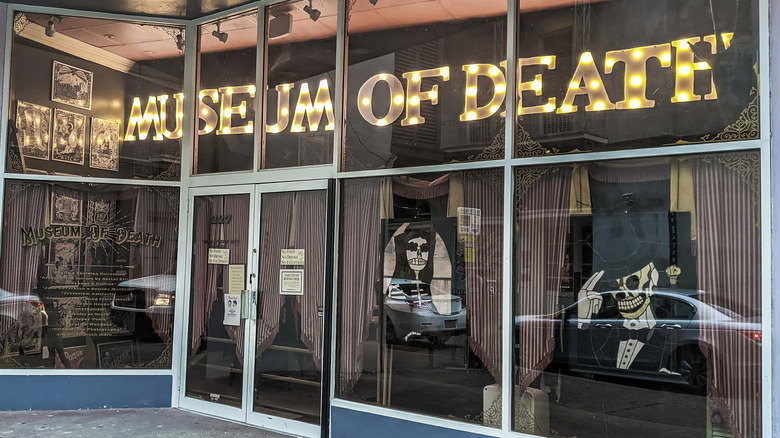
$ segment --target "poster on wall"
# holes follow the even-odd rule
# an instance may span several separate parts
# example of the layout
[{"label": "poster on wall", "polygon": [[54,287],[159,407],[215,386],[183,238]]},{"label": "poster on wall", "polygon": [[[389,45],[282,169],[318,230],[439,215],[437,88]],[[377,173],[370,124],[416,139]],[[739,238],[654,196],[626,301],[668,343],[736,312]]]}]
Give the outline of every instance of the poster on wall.
[{"label": "poster on wall", "polygon": [[52,148],[52,160],[60,161],[75,164],[84,164],[85,122],[86,117],[82,114],[72,112],[59,109],[55,109],[54,116],[54,142]]},{"label": "poster on wall", "polygon": [[51,213],[50,223],[53,225],[81,225],[82,215],[82,198],[79,192],[68,190],[56,186],[52,187],[50,211]]},{"label": "poster on wall", "polygon": [[49,268],[49,280],[52,285],[77,285],[79,262],[81,252],[80,245],[80,241],[72,239],[61,239],[53,242],[51,246]]},{"label": "poster on wall", "polygon": [[125,340],[121,341],[108,342],[97,345],[99,368],[104,369],[113,369],[130,367],[134,365],[135,359],[133,349],[133,344],[132,340]]},{"label": "poster on wall", "polygon": [[65,64],[58,61],[53,61],[52,86],[52,93],[51,100],[57,102],[89,110],[91,109],[93,73],[89,71]]},{"label": "poster on wall", "polygon": [[17,109],[16,124],[18,145],[22,155],[27,158],[32,158],[45,160],[49,160],[50,142],[51,114],[51,108],[26,102],[21,100],[17,102]]},{"label": "poster on wall", "polygon": [[91,120],[91,126],[90,159],[89,166],[93,168],[114,171],[119,171],[119,122],[101,119],[94,116]]}]

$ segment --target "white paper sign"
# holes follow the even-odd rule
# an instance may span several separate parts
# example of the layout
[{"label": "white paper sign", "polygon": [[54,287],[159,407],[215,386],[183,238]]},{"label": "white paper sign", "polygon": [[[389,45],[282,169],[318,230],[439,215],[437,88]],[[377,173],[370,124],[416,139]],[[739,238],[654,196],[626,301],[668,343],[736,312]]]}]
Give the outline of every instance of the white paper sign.
[{"label": "white paper sign", "polygon": [[280,269],[280,294],[285,295],[303,295],[303,289],[304,269]]},{"label": "white paper sign", "polygon": [[241,294],[224,294],[225,306],[225,310],[223,322],[224,325],[236,326],[240,326]]},{"label": "white paper sign", "polygon": [[229,254],[230,250],[228,249],[213,248],[209,248],[208,253],[208,264],[229,264]]},{"label": "white paper sign", "polygon": [[229,278],[228,285],[228,293],[232,294],[236,294],[241,292],[242,290],[246,289],[245,284],[245,266],[242,264],[234,264],[228,266],[228,274]]},{"label": "white paper sign", "polygon": [[458,217],[458,233],[461,235],[470,235],[474,236],[479,235],[481,223],[481,210],[476,208],[457,207]]},{"label": "white paper sign", "polygon": [[305,249],[281,249],[281,265],[305,265]]}]

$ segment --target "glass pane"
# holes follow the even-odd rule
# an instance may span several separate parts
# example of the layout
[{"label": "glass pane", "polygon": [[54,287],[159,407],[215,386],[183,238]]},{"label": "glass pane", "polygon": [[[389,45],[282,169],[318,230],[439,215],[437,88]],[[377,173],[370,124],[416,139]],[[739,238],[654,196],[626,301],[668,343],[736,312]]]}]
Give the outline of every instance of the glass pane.
[{"label": "glass pane", "polygon": [[255,372],[254,410],[316,424],[320,422],[321,379],[323,348],[323,326],[326,204],[326,191],[295,192],[262,195],[261,258],[260,263]]},{"label": "glass pane", "polygon": [[615,436],[656,437],[761,436],[761,345],[761,251],[759,213],[759,153],[741,153],[594,163],[581,166],[516,168],[517,190],[515,218],[514,327],[515,399],[513,429],[541,435],[592,437]]},{"label": "glass pane", "polygon": [[515,157],[551,154],[644,148],[672,145],[754,139],[759,137],[758,87],[757,82],[759,39],[757,0],[611,1],[561,1],[549,6],[530,0],[521,0],[517,37],[519,52],[519,122]]},{"label": "glass pane", "polygon": [[14,28],[11,64],[10,111],[14,120],[9,135],[7,171],[16,173],[72,175],[112,178],[132,178],[178,180],[180,176],[180,156],[183,113],[183,28],[148,23],[24,13],[14,15]]},{"label": "glass pane", "polygon": [[2,288],[0,292],[0,368],[71,368],[75,369],[170,368],[173,334],[179,189],[90,184],[29,182],[9,180],[5,183],[4,217],[2,241]]},{"label": "glass pane", "polygon": [[366,0],[349,1],[349,31],[346,135],[342,166],[343,170],[415,166],[460,161],[471,161],[504,158],[504,101],[507,88],[505,71],[507,2],[503,0],[482,0],[476,8],[473,1],[461,0],[416,2],[407,0],[383,0],[379,3]]},{"label": "glass pane", "polygon": [[249,170],[253,168],[255,144],[254,128],[256,97],[257,12],[229,18],[199,26],[199,62],[198,81],[199,99],[197,128],[198,132],[194,156],[195,162],[193,172],[197,174]]},{"label": "glass pane", "polygon": [[332,163],[334,130],[336,121],[334,111],[336,46],[337,2],[316,2],[316,8],[310,8],[309,1],[288,1],[268,8],[266,25],[268,49],[267,92],[266,112],[267,116],[263,168],[274,168]]},{"label": "glass pane", "polygon": [[343,190],[339,301],[337,379],[337,397],[499,427],[501,423],[501,314],[503,174],[500,170],[352,180],[344,181]]},{"label": "glass pane", "polygon": [[237,407],[242,405],[243,366],[244,354],[244,319],[239,318],[238,325],[227,319],[226,307],[238,307],[234,295],[247,287],[232,291],[230,286],[247,282],[241,275],[246,273],[248,250],[249,208],[250,196],[246,194],[196,197],[194,205],[192,280],[187,360],[186,396]]}]

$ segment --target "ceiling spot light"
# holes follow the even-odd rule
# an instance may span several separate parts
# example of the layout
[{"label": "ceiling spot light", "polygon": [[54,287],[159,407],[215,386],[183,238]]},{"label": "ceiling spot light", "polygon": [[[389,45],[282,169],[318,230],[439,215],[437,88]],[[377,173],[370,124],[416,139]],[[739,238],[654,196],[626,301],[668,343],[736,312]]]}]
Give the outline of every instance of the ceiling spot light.
[{"label": "ceiling spot light", "polygon": [[312,0],[309,0],[309,5],[303,6],[303,10],[308,14],[312,21],[317,21],[321,14],[322,13],[318,10],[313,8],[312,5]]},{"label": "ceiling spot light", "polygon": [[47,25],[45,29],[45,35],[48,37],[54,37],[55,33],[56,33],[55,29],[55,25],[54,21],[56,17],[52,16]]},{"label": "ceiling spot light", "polygon": [[378,2],[378,0],[370,0],[368,1],[372,4],[371,5],[375,6]]},{"label": "ceiling spot light", "polygon": [[228,38],[228,34],[220,31],[220,24],[221,23],[217,22],[217,29],[214,31],[212,31],[212,36],[213,36],[223,43],[227,43],[226,42]]},{"label": "ceiling spot light", "polygon": [[185,44],[184,38],[182,33],[178,33],[180,34],[176,35],[176,45],[178,50],[180,51],[184,50]]}]

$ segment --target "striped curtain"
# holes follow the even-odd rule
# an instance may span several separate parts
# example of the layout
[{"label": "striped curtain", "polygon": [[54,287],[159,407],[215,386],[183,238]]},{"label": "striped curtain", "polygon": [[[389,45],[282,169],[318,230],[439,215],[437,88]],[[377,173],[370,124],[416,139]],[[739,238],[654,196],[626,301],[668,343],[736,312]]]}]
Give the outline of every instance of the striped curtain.
[{"label": "striped curtain", "polygon": [[[229,250],[229,264],[242,264],[248,269],[248,235],[250,212],[250,200],[248,195],[224,196],[223,209],[218,215],[230,215],[231,219],[230,223],[223,226],[223,237]],[[245,320],[241,319],[239,326],[224,326],[230,338],[236,341],[236,353],[240,363],[243,364],[244,346]],[[222,270],[223,280],[223,291],[227,294],[228,274],[226,266],[210,265]]]},{"label": "striped curtain", "polygon": [[341,278],[339,294],[338,377],[338,392],[343,393],[353,388],[361,376],[363,368],[363,349],[371,319],[371,311],[374,299],[375,282],[379,280],[380,241],[380,211],[382,178],[371,179],[349,180],[344,182],[342,196],[343,201],[340,251],[341,255]]},{"label": "striped curtain", "polygon": [[498,170],[488,172],[469,172],[464,174],[463,183],[464,207],[480,209],[481,213],[480,235],[476,236],[473,261],[466,261],[466,302],[470,331],[470,348],[479,358],[497,381],[501,382],[502,296],[503,228],[503,173]]},{"label": "striped curtain", "polygon": [[203,336],[207,331],[213,304],[217,297],[216,278],[207,262],[208,256],[209,241],[211,237],[211,217],[216,213],[216,197],[196,197],[194,204],[194,226],[193,249],[191,313],[191,347],[193,355],[200,346]]},{"label": "striped curtain", "polygon": [[[21,295],[28,295],[34,292],[37,286],[38,268],[41,261],[41,256],[43,244],[23,247],[21,229],[26,228],[39,228],[45,226],[46,198],[46,185],[39,183],[28,183],[9,181],[6,187],[6,198],[3,219],[2,262],[2,288],[11,293]],[[0,322],[0,339],[16,329],[16,322],[4,317]],[[21,301],[18,306],[28,306],[27,301]]]},{"label": "striped curtain", "polygon": [[[561,288],[567,237],[569,229],[569,200],[571,181],[571,167],[543,167],[539,168],[521,168],[516,170],[516,232],[515,255],[516,273],[514,306],[517,315],[551,315],[557,310],[559,293]],[[516,383],[523,389],[535,379],[551,361],[554,348],[554,321],[550,318],[539,318],[538,321],[531,321],[518,326],[515,350],[518,356]]]},{"label": "striped curtain", "polygon": [[[696,162],[693,175],[696,204],[698,246],[697,269],[699,288],[705,291],[702,298],[705,302],[727,308],[745,317],[761,315],[760,234],[759,226],[758,182],[759,157],[757,152],[706,157]],[[760,436],[761,424],[760,392],[761,388],[761,346],[734,330],[719,330],[703,324],[700,345],[713,369],[710,396],[727,419],[735,438]]]}]

